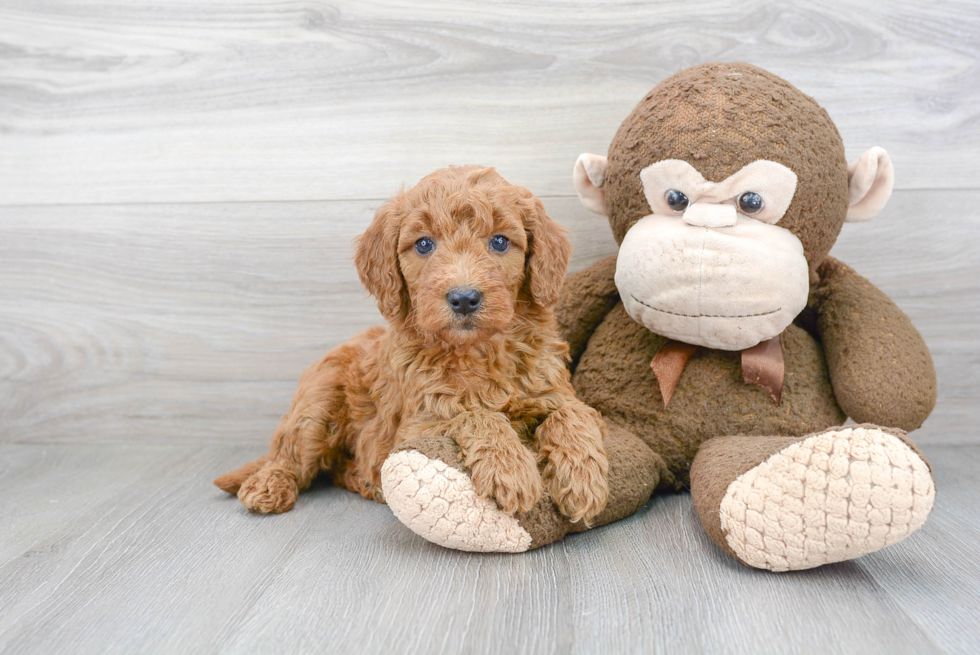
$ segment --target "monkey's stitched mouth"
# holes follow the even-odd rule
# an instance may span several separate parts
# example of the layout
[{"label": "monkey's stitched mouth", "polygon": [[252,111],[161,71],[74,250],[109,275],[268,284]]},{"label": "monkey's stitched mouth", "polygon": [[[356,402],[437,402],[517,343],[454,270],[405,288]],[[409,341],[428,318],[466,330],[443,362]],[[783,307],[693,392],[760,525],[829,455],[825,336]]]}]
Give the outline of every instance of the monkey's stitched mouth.
[{"label": "monkey's stitched mouth", "polygon": [[669,311],[654,307],[636,297],[635,295],[631,294],[631,297],[637,302],[652,310],[670,315],[695,318],[741,318],[758,317],[770,315],[777,313],[781,311],[781,307],[773,310],[754,314],[740,315],[721,315],[699,314],[695,315]]}]

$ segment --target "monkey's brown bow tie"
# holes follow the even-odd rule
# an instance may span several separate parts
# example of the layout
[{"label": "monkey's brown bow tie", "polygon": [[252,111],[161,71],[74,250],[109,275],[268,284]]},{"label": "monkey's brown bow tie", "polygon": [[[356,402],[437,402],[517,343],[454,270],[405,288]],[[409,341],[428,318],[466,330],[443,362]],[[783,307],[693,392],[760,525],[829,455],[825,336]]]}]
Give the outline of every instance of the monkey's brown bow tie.
[{"label": "monkey's brown bow tie", "polygon": [[[758,385],[779,405],[780,404],[785,372],[780,336],[776,336],[751,348],[741,351],[741,362],[743,379],[746,383]],[[669,403],[681,375],[689,359],[698,350],[697,346],[669,339],[657,352],[651,363],[651,367],[658,381],[666,409]]]}]

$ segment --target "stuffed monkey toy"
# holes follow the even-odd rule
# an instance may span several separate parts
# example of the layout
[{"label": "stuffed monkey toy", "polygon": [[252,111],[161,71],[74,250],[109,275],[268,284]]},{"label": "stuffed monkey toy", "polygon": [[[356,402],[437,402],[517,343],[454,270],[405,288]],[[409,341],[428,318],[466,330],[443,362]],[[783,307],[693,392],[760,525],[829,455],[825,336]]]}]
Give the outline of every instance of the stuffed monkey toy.
[{"label": "stuffed monkey toy", "polygon": [[[632,514],[655,492],[690,490],[704,529],[720,548],[748,566],[776,571],[803,569],[859,557],[904,539],[923,524],[933,505],[935,488],[929,463],[905,433],[920,427],[936,403],[936,375],[927,346],[909,319],[887,296],[845,264],[827,256],[845,222],[868,220],[884,206],[892,190],[893,169],[885,151],[874,147],[848,166],[840,135],[825,110],[787,81],[748,64],[710,63],[683,70],[658,84],[622,123],[606,156],[584,154],[576,162],[572,178],[585,208],[607,216],[620,252],[568,277],[556,315],[570,347],[572,382],[579,397],[602,413],[608,427],[609,502],[592,527]],[[384,489],[395,514],[422,535],[447,546],[479,551],[500,530],[525,531],[522,550],[540,546],[587,527],[567,521],[546,496],[526,515],[511,517],[462,488],[449,510]],[[468,476],[448,440],[434,436],[420,448],[404,447],[419,463],[438,461],[464,488]],[[440,537],[416,526],[441,522]]]}]

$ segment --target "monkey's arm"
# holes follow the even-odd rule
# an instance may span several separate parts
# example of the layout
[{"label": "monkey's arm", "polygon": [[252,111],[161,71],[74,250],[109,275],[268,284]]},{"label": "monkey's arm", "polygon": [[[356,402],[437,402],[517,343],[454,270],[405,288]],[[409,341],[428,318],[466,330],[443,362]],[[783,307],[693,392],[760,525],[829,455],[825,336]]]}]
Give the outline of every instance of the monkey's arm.
[{"label": "monkey's arm", "polygon": [[571,367],[573,371],[592,333],[619,300],[619,296],[614,280],[617,255],[612,255],[566,277],[559,301],[555,311],[561,336],[568,342],[570,347]]},{"label": "monkey's arm", "polygon": [[930,414],[936,402],[936,375],[931,356],[923,339],[906,314],[885,294],[845,264],[829,257],[819,268],[820,282],[816,289],[818,327],[837,401],[848,416],[858,423],[869,422],[888,427],[897,427],[908,431],[918,428]]}]

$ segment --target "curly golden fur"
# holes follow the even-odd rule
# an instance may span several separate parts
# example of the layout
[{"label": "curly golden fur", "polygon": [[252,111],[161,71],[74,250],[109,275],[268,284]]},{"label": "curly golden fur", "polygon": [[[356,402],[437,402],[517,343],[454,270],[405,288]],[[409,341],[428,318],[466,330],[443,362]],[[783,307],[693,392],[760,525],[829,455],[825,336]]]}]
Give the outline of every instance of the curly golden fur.
[{"label": "curly golden fur", "polygon": [[[286,511],[320,471],[330,471],[334,484],[381,502],[380,469],[391,449],[408,440],[423,435],[446,435],[458,442],[477,491],[511,514],[529,511],[545,490],[569,519],[587,523],[604,508],[608,494],[604,423],[598,413],[575,398],[566,366],[568,347],[557,334],[554,312],[572,248],[562,228],[548,217],[541,202],[526,189],[508,184],[492,167],[450,167],[427,176],[418,185],[383,204],[356,245],[355,261],[362,283],[375,298],[389,325],[370,329],[333,350],[304,372],[290,410],[275,433],[268,455],[214,481],[221,489],[237,495],[250,511],[265,513]],[[450,307],[449,291],[461,288],[478,290],[483,298],[475,311],[464,314]],[[420,253],[415,245],[424,237],[432,241],[432,251]],[[502,253],[490,243],[498,235],[510,240]]]}]

